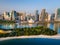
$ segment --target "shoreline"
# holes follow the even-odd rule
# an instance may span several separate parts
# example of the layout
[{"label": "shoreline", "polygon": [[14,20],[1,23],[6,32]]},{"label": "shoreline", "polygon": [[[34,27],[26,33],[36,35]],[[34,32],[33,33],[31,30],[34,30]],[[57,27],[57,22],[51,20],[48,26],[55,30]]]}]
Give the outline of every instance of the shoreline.
[{"label": "shoreline", "polygon": [[30,38],[43,38],[54,39],[60,39],[60,34],[52,36],[42,35],[38,35],[26,36],[18,36],[10,37],[6,37],[0,38],[0,42],[1,41],[12,39],[19,39]]}]

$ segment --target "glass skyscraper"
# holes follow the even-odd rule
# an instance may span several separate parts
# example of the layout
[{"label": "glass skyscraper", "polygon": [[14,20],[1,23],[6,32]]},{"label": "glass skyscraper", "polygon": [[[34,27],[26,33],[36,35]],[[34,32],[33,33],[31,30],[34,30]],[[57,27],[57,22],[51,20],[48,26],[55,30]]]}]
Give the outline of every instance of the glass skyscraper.
[{"label": "glass skyscraper", "polygon": [[57,9],[56,10],[55,15],[55,19],[56,21],[60,21],[60,8],[59,8]]},{"label": "glass skyscraper", "polygon": [[12,11],[11,14],[11,20],[13,20],[17,19],[17,12],[16,11]]},{"label": "glass skyscraper", "polygon": [[35,21],[39,21],[39,14],[37,9],[36,11],[35,14],[36,12],[35,17]]}]

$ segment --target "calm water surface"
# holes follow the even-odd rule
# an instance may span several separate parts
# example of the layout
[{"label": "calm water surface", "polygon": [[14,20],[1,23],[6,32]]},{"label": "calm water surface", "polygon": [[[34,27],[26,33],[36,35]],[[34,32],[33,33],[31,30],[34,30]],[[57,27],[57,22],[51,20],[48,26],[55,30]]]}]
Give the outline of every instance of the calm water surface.
[{"label": "calm water surface", "polygon": [[26,39],[14,39],[3,41],[0,42],[0,45],[60,45],[60,40],[56,39],[52,39],[40,38],[30,38]]},{"label": "calm water surface", "polygon": [[[0,41],[0,45],[60,45],[60,39],[58,40],[59,39],[54,39],[42,38],[28,38],[26,39],[14,39],[2,41]],[[25,24],[19,24],[21,25],[17,24],[3,24],[5,25],[0,24],[0,29],[9,29],[18,28],[31,27],[42,26],[42,24],[27,24],[29,25]],[[47,24],[43,25],[51,29],[56,30],[57,30],[58,34],[60,34],[60,24],[48,23],[50,24],[45,25]]]},{"label": "calm water surface", "polygon": [[20,28],[21,28],[24,27],[22,28],[27,27],[33,27],[40,26],[44,26],[54,30],[57,30],[58,34],[60,34],[60,23],[50,23],[46,24],[20,24],[19,26],[19,24],[15,27]]},{"label": "calm water surface", "polygon": [[60,34],[60,23],[54,23],[42,24],[20,24],[16,23],[18,24],[0,24],[0,29],[11,29],[18,28],[31,27],[42,26],[42,25],[51,29],[56,30],[57,30],[58,34]]}]

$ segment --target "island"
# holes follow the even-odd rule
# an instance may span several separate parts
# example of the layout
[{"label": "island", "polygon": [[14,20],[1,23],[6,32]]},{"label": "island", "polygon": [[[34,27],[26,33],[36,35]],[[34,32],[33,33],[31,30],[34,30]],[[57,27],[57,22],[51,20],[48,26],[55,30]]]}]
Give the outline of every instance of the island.
[{"label": "island", "polygon": [[[1,33],[0,31],[0,37],[8,37],[21,36],[28,36],[37,35],[35,36],[40,35],[46,35],[50,36],[58,34],[57,33],[57,32],[49,28],[48,28],[41,26],[36,26],[38,27],[34,27],[26,28],[28,27],[22,28],[17,28],[9,30],[11,32],[7,33]],[[2,32],[4,32],[3,30]],[[6,32],[6,31],[5,30],[5,32]]]}]

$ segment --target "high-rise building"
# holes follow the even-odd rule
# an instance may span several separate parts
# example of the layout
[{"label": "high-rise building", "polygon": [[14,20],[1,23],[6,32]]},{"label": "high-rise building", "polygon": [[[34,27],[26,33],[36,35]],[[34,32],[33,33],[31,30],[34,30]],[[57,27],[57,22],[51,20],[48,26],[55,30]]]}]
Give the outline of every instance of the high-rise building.
[{"label": "high-rise building", "polygon": [[4,12],[3,14],[4,20],[10,20],[10,14],[8,12]]},{"label": "high-rise building", "polygon": [[17,17],[19,18],[17,18],[20,22],[20,14],[21,13],[17,12]]},{"label": "high-rise building", "polygon": [[10,12],[11,18],[11,20],[16,20],[17,18],[17,12],[13,10],[13,11]]},{"label": "high-rise building", "polygon": [[25,19],[26,13],[23,12],[20,18],[21,18],[21,21],[25,21]]},{"label": "high-rise building", "polygon": [[60,8],[58,8],[57,10],[56,8],[55,17],[55,21],[60,21]]},{"label": "high-rise building", "polygon": [[48,21],[51,21],[51,14],[48,14]]},{"label": "high-rise building", "polygon": [[55,19],[55,14],[53,14],[55,13],[51,14],[51,21],[55,21],[54,17]]},{"label": "high-rise building", "polygon": [[48,20],[48,14],[45,9],[42,9],[41,14],[39,16],[39,21],[42,21],[43,22]]},{"label": "high-rise building", "polygon": [[35,21],[39,21],[39,15],[38,10],[36,10],[35,15]]},{"label": "high-rise building", "polygon": [[41,13],[39,17],[41,17],[39,19],[40,21],[44,21],[45,16],[46,14],[45,13],[45,9],[42,9]]},{"label": "high-rise building", "polygon": [[22,12],[21,12],[17,15],[20,15],[18,17],[20,21],[25,21],[26,19],[26,13]]}]

